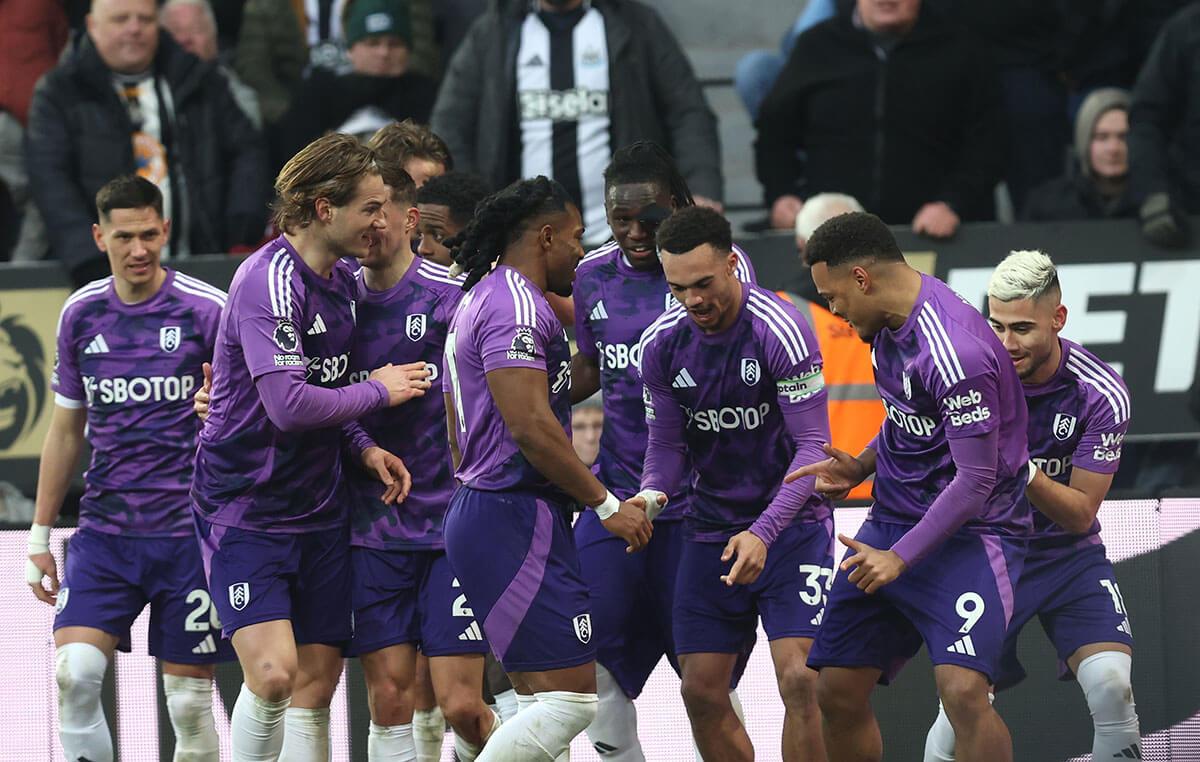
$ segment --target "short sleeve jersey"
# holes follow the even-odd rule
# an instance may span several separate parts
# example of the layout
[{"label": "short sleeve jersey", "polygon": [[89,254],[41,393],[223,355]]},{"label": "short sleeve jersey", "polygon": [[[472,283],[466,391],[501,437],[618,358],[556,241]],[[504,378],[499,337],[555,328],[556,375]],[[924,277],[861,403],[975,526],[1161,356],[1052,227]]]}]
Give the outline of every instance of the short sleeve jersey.
[{"label": "short sleeve jersey", "polygon": [[[578,267],[574,286],[575,336],[579,352],[596,362],[600,370],[604,417],[597,467],[599,480],[618,495],[630,495],[638,491],[647,441],[641,378],[637,370],[637,348],[643,333],[655,319],[677,304],[661,269],[643,271],[634,269],[614,240],[588,254]],[[736,244],[733,250],[738,259],[735,274],[742,282],[755,283],[755,274],[749,258]],[[685,493],[673,498],[656,521],[678,520],[684,514],[688,499]]]},{"label": "short sleeve jersey", "polygon": [[[683,435],[693,468],[690,504],[684,531],[696,541],[722,541],[749,527],[760,516],[780,488],[796,449],[787,431],[783,413],[826,405],[820,350],[810,327],[791,305],[784,304],[770,291],[744,283],[739,315],[734,325],[716,334],[704,333],[680,306],[670,309],[647,329],[641,344],[641,372],[645,385],[645,417],[652,420],[664,409],[677,405],[687,421]],[[819,521],[830,516],[830,504],[818,495],[812,495],[797,515],[796,522]]]},{"label": "short sleeve jersey", "polygon": [[331,389],[348,384],[349,356],[355,328],[359,284],[349,265],[340,260],[326,279],[311,270],[283,235],[248,257],[235,272],[226,308],[222,313],[214,361],[211,411],[200,435],[192,495],[195,509],[210,523],[260,531],[290,533],[317,531],[342,525],[346,519],[347,503],[342,475],[341,427],[331,427],[285,433],[270,420],[254,382],[275,372],[304,373],[307,383]]},{"label": "short sleeve jersey", "polygon": [[[1079,345],[1066,339],[1060,339],[1062,354],[1060,365],[1053,377],[1043,384],[1023,388],[1029,411],[1028,446],[1033,462],[1051,478],[1063,484],[1069,484],[1072,469],[1077,468],[1102,474],[1114,474],[1119,466],[1123,441],[1129,425],[1131,410],[1129,393],[1122,379],[1112,368]],[[1035,508],[1033,512],[1034,540],[1079,540]],[[1099,521],[1094,521],[1088,533],[1089,538],[1097,536],[1100,530]]]},{"label": "short sleeve jersey", "polygon": [[1020,381],[1007,353],[983,316],[941,281],[922,274],[922,287],[911,314],[899,329],[881,329],[871,344],[876,383],[887,415],[879,436],[872,517],[882,521],[910,525],[917,523],[957,473],[948,444],[952,438],[978,436],[998,432],[997,481],[980,516],[967,520],[963,532],[1025,536],[1030,529],[1030,509],[1024,494],[1028,454],[1026,446],[1027,413]]},{"label": "short sleeve jersey", "polygon": [[[366,289],[358,308],[358,329],[351,357],[351,382],[365,381],[372,370],[387,364],[425,363],[429,370],[431,387],[422,395],[397,406],[367,414],[358,421],[378,445],[403,459],[412,477],[411,491],[402,503],[388,506],[381,501],[383,487],[374,476],[354,467],[347,470],[351,504],[352,545],[385,550],[419,550],[443,548],[442,522],[455,485],[446,430],[441,363],[450,322],[463,295],[463,279],[451,277],[445,266],[416,257],[408,269],[392,289],[380,292]],[[358,279],[364,280],[365,270],[358,271]]]},{"label": "short sleeve jersey", "polygon": [[455,476],[466,486],[480,490],[519,490],[541,492],[562,501],[566,497],[528,462],[511,436],[485,379],[489,372],[506,368],[529,368],[546,373],[550,408],[570,438],[570,350],[566,333],[543,294],[518,271],[503,264],[484,277],[461,302],[447,339],[443,368],[456,425],[454,433],[462,460]]},{"label": "short sleeve jersey", "polygon": [[191,482],[199,421],[192,410],[192,395],[203,382],[202,363],[211,360],[225,293],[200,280],[167,268],[164,282],[154,297],[137,304],[125,304],[118,298],[111,276],[91,283],[72,294],[63,307],[58,326],[56,365],[51,379],[58,406],[87,409],[87,436],[92,452],[80,506],[79,526],[126,536],[187,536],[193,532],[188,493]]}]

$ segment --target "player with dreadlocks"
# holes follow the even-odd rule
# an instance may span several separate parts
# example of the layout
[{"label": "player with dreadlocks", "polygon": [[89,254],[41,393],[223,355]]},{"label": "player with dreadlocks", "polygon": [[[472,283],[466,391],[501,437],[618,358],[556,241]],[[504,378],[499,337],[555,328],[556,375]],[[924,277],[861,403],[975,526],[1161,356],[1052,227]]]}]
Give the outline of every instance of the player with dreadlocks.
[{"label": "player with dreadlocks", "polygon": [[480,762],[554,760],[595,717],[597,702],[595,660],[588,587],[581,572],[564,510],[573,503],[591,506],[606,529],[624,539],[630,551],[640,550],[650,540],[651,526],[640,503],[619,501],[576,456],[569,438],[571,365],[566,333],[545,299],[546,291],[568,297],[582,253],[583,227],[579,210],[559,183],[541,177],[515,183],[484,200],[453,249],[456,264],[467,273],[464,298],[450,327],[444,360],[447,427],[459,485],[444,522],[445,551],[493,649],[522,698],[523,710],[492,735],[479,758]]},{"label": "player with dreadlocks", "polygon": [[[574,320],[578,349],[572,360],[572,402],[580,402],[602,388],[605,422],[597,464],[599,479],[622,495],[638,492],[648,436],[636,348],[643,331],[675,301],[667,284],[655,240],[658,224],[675,209],[694,205],[692,194],[670,155],[654,142],[640,141],[617,150],[605,173],[606,213],[615,239],[587,255],[577,270],[574,300]],[[679,672],[672,638],[672,601],[683,536],[681,521],[687,501],[685,489],[674,492],[669,507],[656,517],[656,535],[645,553],[632,556],[591,515],[583,514],[575,526],[576,542],[595,611],[599,703],[597,719],[587,730],[594,747],[607,760],[644,760],[637,733],[637,715],[633,702],[664,654]],[[735,246],[737,278],[750,283],[755,279],[749,258]]]}]

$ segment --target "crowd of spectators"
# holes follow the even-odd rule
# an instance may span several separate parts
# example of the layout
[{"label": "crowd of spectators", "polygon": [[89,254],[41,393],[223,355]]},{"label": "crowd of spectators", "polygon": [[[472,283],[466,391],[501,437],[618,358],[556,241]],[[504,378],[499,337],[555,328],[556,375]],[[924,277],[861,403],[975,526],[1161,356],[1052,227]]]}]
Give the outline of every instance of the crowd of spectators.
[{"label": "crowd of spectators", "polygon": [[[271,176],[293,152],[328,130],[368,137],[386,123],[430,124],[442,157],[425,160],[462,174],[431,190],[455,201],[536,173],[558,178],[581,203],[591,245],[605,239],[602,170],[617,147],[644,138],[670,149],[699,202],[720,209],[725,194],[717,120],[683,47],[651,3],[624,0],[3,0],[0,17],[0,260],[58,259],[78,283],[102,273],[105,264],[91,244],[92,196],[105,181],[134,170],[162,188],[173,224],[168,256],[249,250],[266,236]],[[888,222],[934,237],[952,237],[962,222],[996,219],[996,199],[1008,197],[1017,218],[1032,220],[1135,218],[1153,243],[1175,247],[1188,241],[1187,216],[1200,210],[1200,3],[1175,0],[806,0],[776,51],[754,51],[729,72],[755,126],[747,135],[770,226],[795,230],[806,200],[826,193],[847,195]],[[436,203],[448,219],[462,211]]]}]

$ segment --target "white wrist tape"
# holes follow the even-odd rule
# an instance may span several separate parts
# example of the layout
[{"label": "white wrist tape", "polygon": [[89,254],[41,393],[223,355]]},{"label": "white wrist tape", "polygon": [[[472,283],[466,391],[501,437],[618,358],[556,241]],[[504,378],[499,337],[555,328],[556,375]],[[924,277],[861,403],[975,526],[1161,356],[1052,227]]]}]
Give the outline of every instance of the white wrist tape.
[{"label": "white wrist tape", "polygon": [[648,520],[653,521],[663,510],[667,502],[667,496],[663,493],[656,490],[649,489],[645,489],[638,492],[636,496],[644,500],[646,508],[646,513]]},{"label": "white wrist tape", "polygon": [[1032,459],[1028,463],[1027,486],[1031,484],[1037,474],[1038,468]]},{"label": "white wrist tape", "polygon": [[[31,526],[27,547],[28,556],[49,552],[48,544],[50,531],[49,526],[35,524]],[[27,558],[26,569],[26,581],[31,584],[40,584],[44,576],[42,571],[33,563],[31,559]]]},{"label": "white wrist tape", "polygon": [[610,490],[601,504],[593,507],[593,509],[600,520],[605,521],[617,512],[621,503]]},{"label": "white wrist tape", "polygon": [[48,545],[51,527],[34,523],[31,527],[28,539],[28,554],[33,555],[48,552]]}]

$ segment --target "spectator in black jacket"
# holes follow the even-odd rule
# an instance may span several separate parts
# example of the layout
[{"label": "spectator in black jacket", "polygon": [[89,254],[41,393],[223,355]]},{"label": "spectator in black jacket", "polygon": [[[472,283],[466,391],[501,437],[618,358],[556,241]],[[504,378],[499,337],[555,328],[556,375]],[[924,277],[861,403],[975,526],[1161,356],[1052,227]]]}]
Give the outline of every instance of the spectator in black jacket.
[{"label": "spectator in black jacket", "polygon": [[1081,220],[1135,217],[1138,212],[1129,188],[1128,126],[1129,92],[1118,88],[1104,88],[1094,91],[1083,101],[1076,118],[1075,139],[1076,170],[1039,186],[1029,194],[1022,218],[1031,221]]},{"label": "spectator in black jacket", "polygon": [[427,122],[438,88],[431,78],[409,70],[412,37],[408,7],[403,0],[356,0],[350,8],[345,25],[345,34],[352,71],[339,73],[317,66],[301,84],[277,129],[275,164],[280,166],[311,141],[331,130],[367,138],[384,125],[410,118],[417,122]]},{"label": "spectator in black jacket", "polygon": [[1163,28],[1135,84],[1130,115],[1130,162],[1134,197],[1139,202],[1143,233],[1150,241],[1163,246],[1181,246],[1189,240],[1184,214],[1200,214],[1200,4],[1192,4],[1173,16]]},{"label": "spectator in black jacket", "polygon": [[185,52],[167,35],[160,35],[155,0],[93,0],[86,31],[64,55],[59,65],[41,78],[33,96],[26,142],[26,157],[35,199],[48,227],[53,255],[66,265],[77,283],[106,274],[108,262],[93,244],[90,229],[95,219],[94,197],[97,190],[115,176],[134,172],[156,183],[165,196],[165,215],[173,220],[169,256],[219,252],[258,243],[266,224],[266,171],[263,140],[238,106],[225,79],[214,66]]},{"label": "spectator in black jacket", "polygon": [[889,224],[911,224],[915,231],[938,237],[952,236],[961,220],[991,219],[993,190],[1003,168],[1004,148],[999,92],[991,67],[978,42],[922,6],[919,0],[858,0],[854,14],[832,18],[802,33],[781,76],[762,105],[757,122],[756,167],[774,227],[791,229],[805,198],[824,191],[850,194]]},{"label": "spectator in black jacket", "polygon": [[547,175],[562,183],[580,206],[586,227],[585,244],[596,245],[610,237],[604,205],[603,171],[616,147],[648,139],[668,148],[699,204],[718,207],[723,192],[718,127],[689,63],[669,29],[654,10],[634,0],[500,0],[490,11],[476,20],[449,64],[433,113],[432,127],[449,145],[459,169],[480,174],[494,187],[501,188],[520,178]]}]

